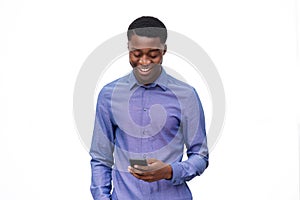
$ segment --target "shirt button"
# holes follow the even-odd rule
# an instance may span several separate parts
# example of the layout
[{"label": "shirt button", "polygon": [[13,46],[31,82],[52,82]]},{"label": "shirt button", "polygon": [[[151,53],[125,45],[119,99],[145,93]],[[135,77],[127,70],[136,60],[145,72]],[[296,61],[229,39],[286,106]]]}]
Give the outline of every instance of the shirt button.
[{"label": "shirt button", "polygon": [[145,154],[143,154],[143,158],[146,159],[147,155]]},{"label": "shirt button", "polygon": [[142,110],[147,111],[147,109],[145,108]]}]

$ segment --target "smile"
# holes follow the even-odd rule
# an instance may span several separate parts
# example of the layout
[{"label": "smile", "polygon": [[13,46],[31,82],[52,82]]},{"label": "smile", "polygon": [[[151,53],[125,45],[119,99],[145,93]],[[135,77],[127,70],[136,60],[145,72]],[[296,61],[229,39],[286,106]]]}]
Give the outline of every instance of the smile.
[{"label": "smile", "polygon": [[147,72],[151,69],[149,68],[141,68],[139,69],[143,72]]},{"label": "smile", "polygon": [[151,67],[149,66],[141,66],[137,68],[139,69],[139,71],[143,73],[146,73],[150,71],[151,69]]}]

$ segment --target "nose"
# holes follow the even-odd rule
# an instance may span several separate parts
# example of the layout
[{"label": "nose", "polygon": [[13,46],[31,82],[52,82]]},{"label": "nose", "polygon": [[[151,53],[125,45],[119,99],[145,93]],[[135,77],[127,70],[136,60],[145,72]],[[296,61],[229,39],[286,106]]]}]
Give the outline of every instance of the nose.
[{"label": "nose", "polygon": [[151,62],[149,58],[145,55],[143,56],[139,59],[139,63],[142,65],[149,65]]}]

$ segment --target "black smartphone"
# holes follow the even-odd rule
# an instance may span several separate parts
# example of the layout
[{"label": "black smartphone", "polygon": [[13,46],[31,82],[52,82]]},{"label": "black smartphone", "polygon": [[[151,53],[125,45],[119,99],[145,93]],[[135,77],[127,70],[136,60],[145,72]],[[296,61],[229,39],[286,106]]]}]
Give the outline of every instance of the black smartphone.
[{"label": "black smartphone", "polygon": [[129,159],[130,165],[132,167],[134,167],[134,165],[147,166],[148,165],[146,159]]}]

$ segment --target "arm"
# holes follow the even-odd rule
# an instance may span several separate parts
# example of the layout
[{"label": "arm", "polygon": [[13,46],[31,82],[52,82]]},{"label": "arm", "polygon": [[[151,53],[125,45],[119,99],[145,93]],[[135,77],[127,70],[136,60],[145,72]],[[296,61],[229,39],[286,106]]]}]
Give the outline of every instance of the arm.
[{"label": "arm", "polygon": [[104,200],[111,199],[111,176],[113,161],[114,141],[114,137],[113,126],[110,119],[108,109],[109,107],[104,104],[107,100],[103,94],[105,92],[101,92],[98,98],[96,110],[96,114],[94,128],[92,142],[90,150],[91,159],[92,179],[91,185],[90,189],[94,200]]},{"label": "arm", "polygon": [[184,138],[185,143],[187,150],[187,154],[188,158],[186,161],[171,163],[172,171],[172,178],[171,180],[174,185],[179,185],[186,181],[190,180],[196,176],[202,174],[208,165],[208,159],[209,155],[208,151],[206,133],[205,126],[205,122],[203,109],[199,98],[195,90],[190,96],[185,103],[185,106],[183,112],[182,127],[182,131]]}]

